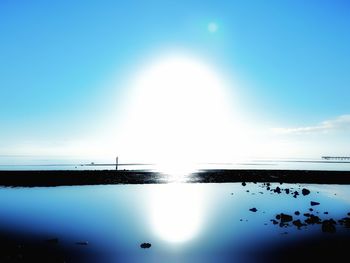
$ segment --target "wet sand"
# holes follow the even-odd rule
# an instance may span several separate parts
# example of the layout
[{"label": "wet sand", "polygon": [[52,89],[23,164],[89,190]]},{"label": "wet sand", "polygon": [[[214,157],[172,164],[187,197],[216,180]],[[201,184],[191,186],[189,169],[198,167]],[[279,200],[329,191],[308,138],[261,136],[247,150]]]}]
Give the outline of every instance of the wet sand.
[{"label": "wet sand", "polygon": [[[167,183],[172,181],[171,175],[157,173],[152,171],[118,170],[88,170],[80,171],[68,170],[34,171],[30,171],[0,171],[0,185],[14,187],[60,186],[79,185],[127,184],[148,184]],[[333,171],[299,170],[201,170],[183,178],[182,182],[193,183],[217,183],[240,182],[269,182],[292,183],[325,184],[350,184],[350,171]]]}]

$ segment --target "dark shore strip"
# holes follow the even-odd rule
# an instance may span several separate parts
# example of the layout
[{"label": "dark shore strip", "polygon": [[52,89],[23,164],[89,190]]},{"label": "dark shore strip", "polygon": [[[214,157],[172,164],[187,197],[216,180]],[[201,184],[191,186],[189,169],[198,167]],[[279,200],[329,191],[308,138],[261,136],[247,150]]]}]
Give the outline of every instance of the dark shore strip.
[{"label": "dark shore strip", "polygon": [[196,173],[194,176],[198,177],[196,182],[207,183],[243,182],[268,182],[291,183],[325,184],[350,184],[350,171],[333,171],[327,170],[323,171],[319,170],[275,170],[255,169],[245,170],[207,170],[200,173]]},{"label": "dark shore strip", "polygon": [[[52,171],[0,171],[0,186],[19,187],[59,186],[82,185],[122,184],[150,184],[167,183],[173,181],[170,176],[150,171],[142,171],[122,170],[118,171],[112,170],[86,170],[82,171],[60,170]],[[185,182],[192,183],[216,183],[239,182],[269,182],[292,183],[327,184],[350,184],[350,171],[320,171],[298,170],[202,170],[186,177]]]}]

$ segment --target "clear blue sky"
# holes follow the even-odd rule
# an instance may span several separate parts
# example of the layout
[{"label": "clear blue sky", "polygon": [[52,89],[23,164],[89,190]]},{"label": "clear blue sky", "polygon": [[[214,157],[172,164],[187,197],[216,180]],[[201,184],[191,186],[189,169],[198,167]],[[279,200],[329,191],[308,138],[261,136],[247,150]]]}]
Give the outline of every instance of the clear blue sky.
[{"label": "clear blue sky", "polygon": [[[240,93],[247,108],[259,119],[274,128],[281,128],[286,137],[294,133],[313,132],[341,129],[342,133],[331,138],[329,142],[344,140],[349,145],[349,120],[346,116],[339,121],[339,116],[350,114],[350,2],[346,0],[206,1],[177,0],[173,1],[150,0],[146,1],[37,1],[20,1],[0,0],[0,146],[4,155],[8,152],[22,154],[21,150],[16,148],[23,142],[43,142],[72,140],[88,130],[92,122],[98,122],[99,114],[105,114],[104,107],[108,109],[110,105],[120,103],[117,95],[113,102],[110,93],[123,94],[125,87],[117,84],[115,90],[104,84],[112,77],[121,83],[124,75],[142,59],[169,47],[177,47],[196,54],[228,74],[231,73],[250,83]],[[209,32],[207,27],[210,22],[217,25],[217,32]],[[323,122],[331,122],[330,127]]]}]

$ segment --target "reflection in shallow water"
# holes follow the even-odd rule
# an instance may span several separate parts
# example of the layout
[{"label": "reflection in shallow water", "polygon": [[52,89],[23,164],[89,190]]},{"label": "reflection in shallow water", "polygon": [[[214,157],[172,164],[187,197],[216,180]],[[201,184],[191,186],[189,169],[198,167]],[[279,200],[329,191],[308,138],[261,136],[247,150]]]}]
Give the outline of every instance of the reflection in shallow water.
[{"label": "reflection in shallow water", "polygon": [[[267,185],[250,183],[233,183],[209,184],[106,185],[63,187],[11,188],[0,188],[0,247],[1,235],[8,231],[36,240],[47,247],[45,240],[58,238],[58,244],[52,246],[68,248],[72,252],[85,254],[84,263],[95,262],[113,263],[118,262],[274,262],[285,262],[285,255],[282,260],[274,260],[278,251],[293,251],[294,246],[309,248],[309,243],[301,243],[305,240],[312,240],[311,244],[323,238],[328,246],[336,238],[345,244],[350,244],[350,230],[343,225],[338,224],[338,220],[349,216],[350,185],[308,185],[271,183],[268,190]],[[292,223],[297,219],[303,223],[309,219],[304,213],[310,213],[318,217],[323,221],[333,219],[337,221],[335,233],[323,233],[321,224],[309,224],[300,228]],[[271,220],[281,213],[292,216],[293,220],[281,225],[275,224]],[[340,250],[336,246],[330,253],[328,247],[324,252],[335,256]],[[153,245],[148,249],[140,248],[141,243],[149,243]],[[310,193],[304,196],[302,192],[303,187],[309,189]],[[87,246],[77,246],[76,242],[88,242]],[[65,262],[77,262],[64,255]],[[315,206],[311,205],[312,200],[321,204]],[[297,198],[292,194],[296,191],[300,192]],[[295,253],[299,258],[301,253]],[[334,238],[329,242],[330,237]]]},{"label": "reflection in shallow water", "polygon": [[205,202],[204,197],[203,188],[193,187],[193,185],[183,184],[168,184],[161,187],[155,188],[150,194],[150,206],[149,211],[152,229],[163,240],[171,242],[184,242],[196,237],[203,223],[204,217],[204,206]]}]

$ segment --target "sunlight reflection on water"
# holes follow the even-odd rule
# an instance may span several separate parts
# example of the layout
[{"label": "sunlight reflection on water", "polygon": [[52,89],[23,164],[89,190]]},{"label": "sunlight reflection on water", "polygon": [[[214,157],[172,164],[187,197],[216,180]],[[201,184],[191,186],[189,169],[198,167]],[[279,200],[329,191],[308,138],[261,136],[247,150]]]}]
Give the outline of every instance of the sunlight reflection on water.
[{"label": "sunlight reflection on water", "polygon": [[[296,198],[284,191],[280,194],[268,190],[261,184],[248,183],[245,187],[240,183],[210,184],[174,184],[80,186],[68,187],[0,188],[0,211],[1,217],[0,230],[11,230],[24,234],[33,234],[43,240],[57,237],[60,244],[76,249],[75,242],[85,240],[90,244],[80,251],[91,253],[88,262],[216,262],[230,262],[234,259],[240,262],[248,262],[250,256],[254,257],[251,251],[268,248],[294,240],[300,240],[321,232],[321,225],[315,224],[299,230],[292,224],[286,229],[273,224],[270,219],[275,219],[276,214],[283,213],[290,214],[295,219],[305,220],[303,213],[309,212],[311,201],[318,201],[320,205],[313,207],[313,212],[324,219],[341,219],[350,211],[349,200],[350,193],[348,185],[305,185],[272,183],[271,189],[278,187],[299,190],[305,186],[312,192],[308,195]],[[148,251],[140,249],[140,243],[149,242],[153,245]],[[337,224],[337,233],[346,230]],[[301,215],[295,216],[294,211],[300,211]],[[257,208],[257,212],[249,211],[253,207]],[[94,249],[100,252],[93,254]],[[281,234],[287,231],[288,235]]]},{"label": "sunlight reflection on water", "polygon": [[163,240],[171,242],[184,242],[194,238],[200,230],[203,221],[205,217],[204,208],[205,201],[203,189],[186,184],[178,184],[168,184],[161,188],[155,188],[150,194],[149,206],[151,225],[157,235]]}]

